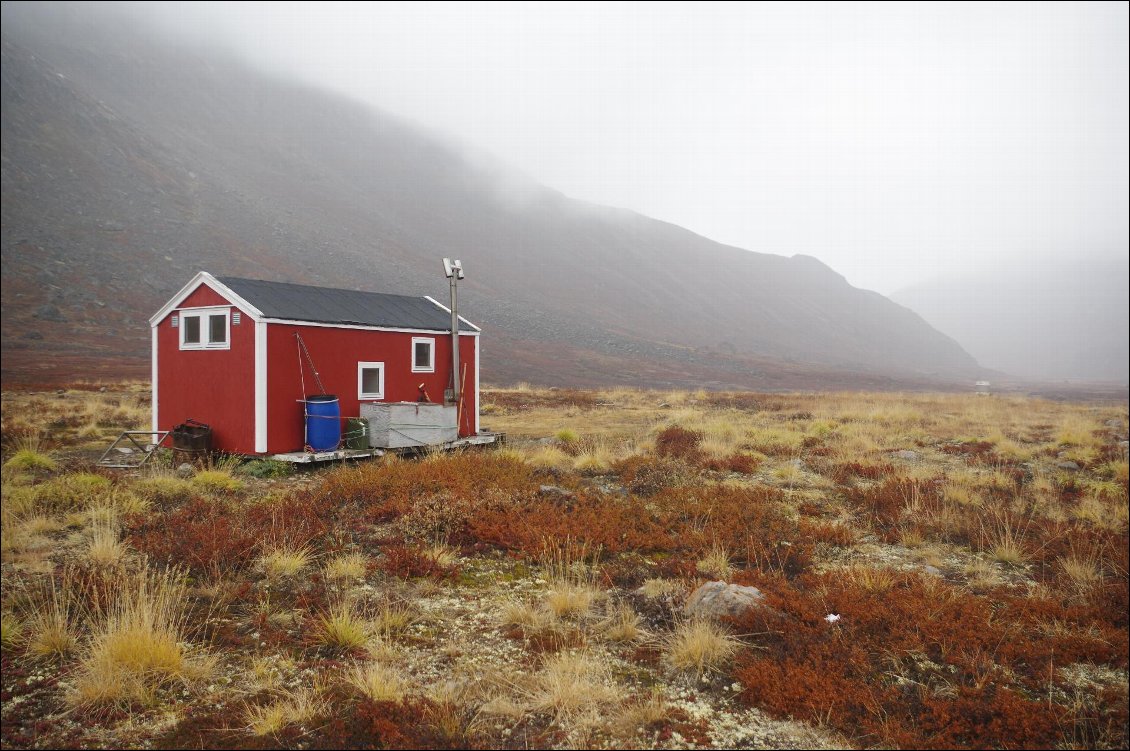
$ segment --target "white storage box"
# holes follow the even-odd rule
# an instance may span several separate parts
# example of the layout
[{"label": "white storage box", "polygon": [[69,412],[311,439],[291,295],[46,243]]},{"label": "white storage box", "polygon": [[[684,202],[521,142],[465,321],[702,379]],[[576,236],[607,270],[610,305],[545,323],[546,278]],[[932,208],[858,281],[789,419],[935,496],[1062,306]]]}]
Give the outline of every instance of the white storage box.
[{"label": "white storage box", "polygon": [[369,446],[375,448],[401,448],[437,445],[456,440],[458,436],[456,407],[432,403],[402,402],[386,403],[361,403],[359,416],[367,421],[369,429]]}]

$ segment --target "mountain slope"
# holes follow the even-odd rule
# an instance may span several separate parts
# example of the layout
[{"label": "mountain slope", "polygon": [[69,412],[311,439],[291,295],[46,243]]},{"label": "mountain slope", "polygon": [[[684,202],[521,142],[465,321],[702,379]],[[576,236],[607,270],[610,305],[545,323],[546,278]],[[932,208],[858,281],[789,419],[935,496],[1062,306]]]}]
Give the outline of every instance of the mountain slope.
[{"label": "mountain slope", "polygon": [[147,316],[196,271],[410,294],[444,294],[438,259],[459,256],[470,271],[460,301],[466,314],[485,328],[483,378],[583,384],[614,383],[774,388],[885,384],[968,378],[978,367],[969,355],[915,314],[871,292],[856,289],[816,259],[755,253],[721,245],[680,228],[630,212],[574,201],[486,160],[475,158],[411,124],[340,97],[262,75],[224,52],[177,45],[102,12],[4,5],[3,55],[3,339],[5,379],[43,378],[99,369],[142,372],[148,348]]}]

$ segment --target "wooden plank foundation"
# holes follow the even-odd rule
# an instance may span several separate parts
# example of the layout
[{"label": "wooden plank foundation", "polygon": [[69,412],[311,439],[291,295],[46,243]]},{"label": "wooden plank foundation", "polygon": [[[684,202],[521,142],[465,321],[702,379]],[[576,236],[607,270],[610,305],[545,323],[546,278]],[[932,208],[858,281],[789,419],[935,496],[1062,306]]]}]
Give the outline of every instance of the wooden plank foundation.
[{"label": "wooden plank foundation", "polygon": [[483,433],[432,446],[412,447],[397,449],[383,449],[375,448],[359,450],[346,449],[318,452],[293,452],[270,455],[270,459],[294,463],[308,464],[335,461],[362,459],[382,456],[387,453],[405,454],[409,455],[423,451],[438,450],[448,451],[473,446],[482,446],[505,443],[505,433]]}]

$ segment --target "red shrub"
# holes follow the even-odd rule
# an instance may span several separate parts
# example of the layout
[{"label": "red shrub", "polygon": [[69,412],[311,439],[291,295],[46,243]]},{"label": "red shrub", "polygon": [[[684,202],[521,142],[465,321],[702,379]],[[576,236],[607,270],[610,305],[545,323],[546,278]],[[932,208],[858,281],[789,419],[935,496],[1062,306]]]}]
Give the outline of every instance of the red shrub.
[{"label": "red shrub", "polygon": [[418,550],[402,545],[392,545],[384,548],[383,555],[378,564],[379,568],[390,575],[405,579],[425,577],[436,579],[448,579],[457,577],[459,573],[459,567],[455,565],[443,565],[430,556]]},{"label": "red shrub", "polygon": [[128,539],[129,544],[157,563],[186,566],[195,575],[217,575],[239,570],[251,562],[257,553],[261,529],[249,524],[243,516],[223,502],[197,497],[165,515],[157,513],[135,518]]},{"label": "red shrub", "polygon": [[656,437],[656,455],[663,457],[672,457],[681,458],[696,463],[702,455],[698,447],[704,436],[703,432],[689,430],[676,425],[665,429]]}]

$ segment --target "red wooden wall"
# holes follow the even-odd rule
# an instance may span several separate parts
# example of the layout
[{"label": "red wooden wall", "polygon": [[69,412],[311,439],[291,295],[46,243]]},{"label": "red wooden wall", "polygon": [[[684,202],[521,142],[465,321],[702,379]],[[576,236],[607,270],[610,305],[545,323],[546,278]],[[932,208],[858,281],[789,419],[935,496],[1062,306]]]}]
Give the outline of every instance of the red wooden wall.
[{"label": "red wooden wall", "polygon": [[[157,430],[167,430],[189,418],[210,424],[213,428],[213,449],[238,453],[254,453],[254,357],[255,323],[243,310],[239,325],[230,324],[230,349],[180,350],[180,329],[171,327],[170,316],[181,314],[178,309],[162,320],[157,327],[158,372],[157,377]],[[234,311],[238,309],[206,285],[200,285],[178,308],[225,306]]]},{"label": "red wooden wall", "polygon": [[[302,450],[304,438],[303,394],[299,371],[299,353],[295,334],[301,334],[327,393],[338,396],[342,417],[359,416],[357,372],[359,362],[384,362],[384,402],[417,401],[419,384],[424,383],[433,402],[442,402],[445,387],[449,387],[451,370],[451,336],[440,333],[405,333],[271,323],[267,331],[267,401],[268,453],[278,453]],[[460,428],[460,436],[474,435],[478,401],[475,385],[475,336],[460,335],[461,371],[465,368],[464,397]],[[433,373],[412,373],[412,337],[435,338],[435,368]],[[309,366],[303,356],[302,363],[307,395],[319,393]]]}]

